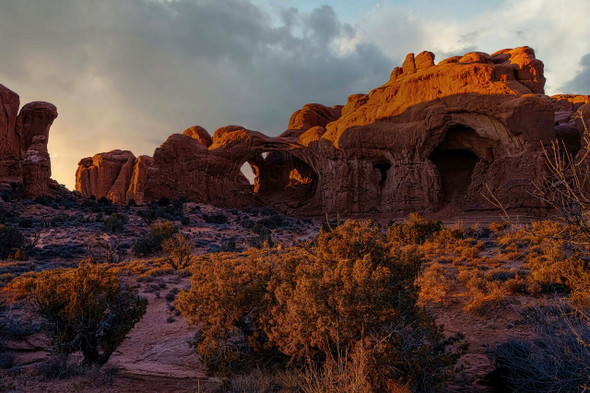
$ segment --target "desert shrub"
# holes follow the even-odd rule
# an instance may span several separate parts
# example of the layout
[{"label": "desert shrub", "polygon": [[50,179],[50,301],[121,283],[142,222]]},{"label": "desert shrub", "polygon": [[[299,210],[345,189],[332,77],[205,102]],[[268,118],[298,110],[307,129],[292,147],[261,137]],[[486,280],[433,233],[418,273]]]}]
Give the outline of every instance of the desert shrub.
[{"label": "desert shrub", "polygon": [[246,218],[242,220],[241,219],[240,224],[241,226],[246,229],[253,229],[256,224],[253,220]]},{"label": "desert shrub", "polygon": [[133,251],[135,255],[142,256],[149,256],[157,253],[162,250],[162,243],[167,239],[173,236],[173,234],[177,232],[177,228],[167,221],[151,224],[149,231],[133,244]]},{"label": "desert shrub", "polygon": [[444,266],[438,263],[433,263],[417,278],[416,283],[420,290],[419,295],[419,302],[423,305],[430,303],[444,303],[448,302],[448,295],[454,286],[454,282],[448,275]]},{"label": "desert shrub", "polygon": [[411,213],[406,219],[403,224],[392,223],[387,230],[387,239],[391,242],[398,242],[408,244],[420,244],[433,234],[441,230],[443,227],[441,222],[437,220],[430,220],[417,213]]},{"label": "desert shrub", "polygon": [[53,201],[50,197],[43,195],[36,197],[34,200],[35,203],[40,204],[45,206],[49,206]]},{"label": "desert shrub", "polygon": [[168,206],[172,203],[171,202],[169,198],[165,197],[161,197],[157,202],[159,206],[164,206],[162,207]]},{"label": "desert shrub", "polygon": [[33,228],[34,224],[33,220],[30,218],[21,218],[18,224],[20,228]]},{"label": "desert shrub", "polygon": [[151,225],[157,220],[158,216],[157,209],[150,207],[144,210],[140,210],[138,213],[138,217],[139,215],[147,225]]},{"label": "desert shrub", "polygon": [[251,247],[260,248],[266,246],[272,246],[272,235],[271,230],[267,227],[259,223],[257,223],[252,229],[253,232],[258,235],[256,238],[251,239],[250,245]]},{"label": "desert shrub", "polygon": [[186,268],[191,260],[192,245],[188,237],[181,233],[177,233],[163,241],[162,246],[166,261],[176,270]]},{"label": "desert shrub", "polygon": [[509,227],[509,223],[507,222],[493,222],[489,224],[488,228],[489,230],[492,234],[496,235],[500,233]]},{"label": "desert shrub", "polygon": [[547,315],[534,326],[538,336],[535,340],[525,340],[513,339],[497,345],[489,355],[495,365],[494,378],[495,385],[503,391],[515,391],[527,393],[572,392],[586,392],[590,387],[590,352],[587,348],[590,344],[590,326],[587,316],[574,316],[561,313],[556,319]]},{"label": "desert shrub", "polygon": [[3,259],[7,258],[9,255],[13,255],[16,251],[25,247],[27,240],[18,229],[0,224],[0,258]]},{"label": "desert shrub", "polygon": [[119,263],[123,254],[123,244],[119,240],[114,238],[104,240],[98,239],[87,244],[87,250],[89,258],[95,261],[110,263]]},{"label": "desert shrub", "polygon": [[568,292],[571,300],[581,307],[590,307],[590,271],[584,251],[572,250],[568,238],[561,238],[546,238],[540,241],[539,246],[533,246],[525,259],[529,263],[530,271],[528,278],[532,287],[544,292],[564,291]]},{"label": "desert shrub", "polygon": [[237,247],[234,239],[232,237],[231,239],[227,239],[222,241],[221,246],[221,251],[226,252],[233,252],[237,250]]},{"label": "desert shrub", "polygon": [[454,366],[463,349],[456,347],[459,337],[445,338],[433,318],[417,305],[417,289],[414,284],[420,268],[420,259],[414,246],[390,247],[376,222],[367,221],[348,221],[333,230],[320,234],[310,248],[293,248],[282,250],[251,251],[243,257],[220,254],[200,259],[195,265],[190,291],[181,291],[177,306],[190,323],[202,325],[194,344],[210,371],[230,373],[256,364],[315,364],[321,367],[331,357],[338,361],[339,351],[351,352],[360,345],[371,355],[367,366],[370,386],[375,391],[382,391],[394,383],[408,383],[412,391],[423,392],[442,386],[452,374]]},{"label": "desert shrub", "polygon": [[123,231],[126,223],[128,222],[128,218],[126,215],[119,213],[115,213],[104,220],[104,227],[107,232],[115,233]]},{"label": "desert shrub", "polygon": [[476,269],[460,268],[458,276],[459,281],[463,283],[468,290],[466,298],[466,302],[463,307],[464,311],[471,312],[475,314],[483,314],[495,309],[502,309],[506,304],[506,297],[510,292],[504,282],[496,280],[486,279],[485,274]]},{"label": "desert shrub", "polygon": [[219,224],[223,224],[228,223],[228,219],[226,215],[222,213],[215,213],[210,215],[206,214],[203,214],[203,219],[204,219],[206,223]]},{"label": "desert shrub", "polygon": [[286,223],[287,223],[283,215],[278,214],[274,214],[269,217],[258,220],[257,223],[266,227],[270,229],[275,229],[286,225]]},{"label": "desert shrub", "polygon": [[113,352],[122,342],[127,334],[146,312],[147,301],[137,295],[137,290],[122,283],[117,274],[102,266],[81,262],[79,267],[74,269],[58,269],[39,273],[30,284],[30,299],[36,310],[46,320],[43,329],[50,340],[55,357],[66,363],[70,354],[80,351],[83,356],[82,366],[101,366],[107,362]]},{"label": "desert shrub", "polygon": [[97,204],[101,206],[108,206],[112,205],[112,204],[111,200],[103,196],[97,200]]}]

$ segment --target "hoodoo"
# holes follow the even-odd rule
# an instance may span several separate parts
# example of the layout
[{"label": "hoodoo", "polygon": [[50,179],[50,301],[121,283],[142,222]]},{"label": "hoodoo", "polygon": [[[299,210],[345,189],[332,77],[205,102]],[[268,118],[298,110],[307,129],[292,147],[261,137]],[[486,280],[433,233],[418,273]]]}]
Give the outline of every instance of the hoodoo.
[{"label": "hoodoo", "polygon": [[57,186],[57,183],[51,180],[51,169],[50,158],[47,148],[50,127],[58,114],[55,106],[51,103],[38,101],[29,103],[23,106],[19,113],[20,100],[18,95],[1,84],[0,87],[0,189],[8,189],[21,188],[23,197],[32,198],[44,195],[49,196],[53,195],[51,188]]},{"label": "hoodoo", "polygon": [[[490,191],[506,208],[537,209],[545,207],[531,195],[535,186],[546,174],[542,147],[561,139],[573,154],[581,148],[580,136],[584,131],[584,122],[576,118],[590,112],[589,97],[568,95],[548,96],[544,94],[543,64],[528,46],[491,53],[472,52],[435,63],[433,53],[409,54],[401,67],[396,67],[386,83],[366,94],[352,94],[344,106],[306,105],[291,116],[287,131],[274,138],[239,126],[220,127],[212,136],[202,127],[195,126],[169,137],[155,152],[153,158],[145,156],[136,159],[131,152],[112,151],[81,160],[76,175],[76,189],[85,195],[106,196],[116,202],[156,200],[161,197],[185,197],[189,200],[227,207],[269,205],[290,214],[312,215],[338,212],[350,215],[380,214],[394,216],[413,211],[433,212],[440,211],[458,212],[484,210],[492,208],[484,195]],[[256,177],[252,186],[239,170],[245,162],[251,166]]]}]

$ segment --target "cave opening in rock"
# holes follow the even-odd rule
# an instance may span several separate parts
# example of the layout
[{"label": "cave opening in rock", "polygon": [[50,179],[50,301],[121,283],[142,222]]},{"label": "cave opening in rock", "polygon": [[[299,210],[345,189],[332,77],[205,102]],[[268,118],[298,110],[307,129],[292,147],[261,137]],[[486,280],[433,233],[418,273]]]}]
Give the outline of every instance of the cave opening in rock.
[{"label": "cave opening in rock", "polygon": [[392,165],[388,162],[379,162],[374,164],[374,167],[379,171],[380,175],[379,183],[378,183],[380,187],[383,187],[386,183],[388,175],[388,172]]},{"label": "cave opening in rock", "polygon": [[438,169],[440,175],[442,192],[441,207],[451,204],[460,204],[467,193],[475,166],[480,161],[479,157],[469,150],[463,149],[451,149],[447,150],[436,150],[430,157],[430,159]]}]

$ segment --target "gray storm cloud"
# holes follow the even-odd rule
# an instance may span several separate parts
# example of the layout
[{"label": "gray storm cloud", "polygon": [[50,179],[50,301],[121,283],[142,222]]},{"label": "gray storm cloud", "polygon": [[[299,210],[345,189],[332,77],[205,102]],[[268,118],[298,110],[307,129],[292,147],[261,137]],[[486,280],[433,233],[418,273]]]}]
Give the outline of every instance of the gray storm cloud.
[{"label": "gray storm cloud", "polygon": [[580,65],[582,68],[571,81],[567,82],[562,88],[562,90],[573,93],[584,94],[590,94],[590,52],[582,57],[580,61]]},{"label": "gray storm cloud", "polygon": [[0,5],[0,50],[4,54],[0,66],[0,82],[18,92],[25,100],[40,99],[54,102],[60,111],[50,142],[55,178],[71,186],[77,159],[105,149],[126,148],[140,154],[149,153],[168,135],[194,124],[201,124],[211,131],[226,124],[238,124],[276,135],[285,129],[290,114],[307,102],[320,102],[328,105],[343,104],[349,94],[367,91],[385,81],[394,65],[373,43],[361,42],[344,52],[338,49],[338,42],[355,35],[354,27],[341,22],[332,7],[322,6],[306,14],[290,7],[273,16],[254,4],[243,0],[206,1],[90,0],[1,0]]}]

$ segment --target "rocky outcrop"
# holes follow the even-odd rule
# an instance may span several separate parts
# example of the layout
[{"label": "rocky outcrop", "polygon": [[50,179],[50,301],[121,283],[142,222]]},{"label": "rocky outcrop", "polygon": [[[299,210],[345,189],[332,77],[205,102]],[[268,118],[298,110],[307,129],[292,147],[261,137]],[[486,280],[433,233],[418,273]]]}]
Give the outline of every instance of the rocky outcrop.
[{"label": "rocky outcrop", "polygon": [[22,191],[23,196],[33,198],[43,195],[52,196],[51,167],[50,158],[47,148],[50,127],[57,116],[57,109],[53,104],[39,101],[28,103],[18,111],[20,101],[18,95],[5,87],[0,85],[0,155],[0,187],[19,185],[23,186]]},{"label": "rocky outcrop", "polygon": [[581,147],[581,136],[584,132],[584,127],[581,121],[578,111],[583,105],[590,103],[590,96],[586,95],[569,95],[564,94],[551,96],[555,111],[554,128],[557,138],[561,140],[571,154],[575,155]]},{"label": "rocky outcrop", "polygon": [[25,105],[20,111],[17,120],[16,129],[21,139],[21,153],[24,157],[23,162],[23,190],[24,196],[32,198],[42,195],[53,195],[50,189],[51,169],[50,157],[47,148],[50,127],[57,116],[57,108],[52,104],[46,102],[36,101]]},{"label": "rocky outcrop", "polygon": [[306,131],[310,128],[317,126],[325,127],[329,123],[338,119],[341,115],[342,105],[337,105],[331,108],[317,103],[312,103],[306,105],[301,109],[293,113],[288,124],[288,129],[293,130],[301,130]]},{"label": "rocky outcrop", "polygon": [[153,161],[152,157],[145,155],[137,157],[129,183],[125,200],[128,202],[132,199],[136,201],[142,201],[144,198],[145,183],[148,169],[152,165]]},{"label": "rocky outcrop", "polygon": [[[438,212],[442,215],[462,211],[491,209],[486,194],[492,193],[506,208],[535,209],[545,208],[542,202],[532,197],[533,182],[542,180],[546,173],[542,147],[561,138],[574,153],[579,148],[581,124],[575,114],[586,101],[579,96],[545,96],[543,64],[527,46],[493,53],[472,52],[435,63],[433,53],[409,54],[401,67],[396,67],[386,83],[366,94],[352,94],[344,106],[328,107],[310,103],[292,115],[286,132],[275,138],[238,126],[228,126],[216,130],[212,138],[202,127],[192,127],[181,134],[174,134],[155,151],[152,161],[138,170],[138,159],[131,172],[143,174],[143,181],[118,181],[128,178],[132,161],[120,160],[115,175],[101,178],[83,175],[90,170],[93,159],[83,159],[78,170],[81,179],[76,188],[86,195],[111,195],[119,201],[123,195],[104,190],[127,190],[125,198],[148,201],[183,196],[193,201],[231,207],[266,204],[292,214],[313,215],[338,212],[348,215],[396,216],[412,211]],[[239,170],[245,162],[251,166],[256,178],[252,186]]]},{"label": "rocky outcrop", "polygon": [[19,134],[16,131],[16,121],[20,104],[19,96],[15,93],[2,85],[0,85],[0,183],[18,183],[22,181],[22,165],[21,161],[22,157]]},{"label": "rocky outcrop", "polygon": [[84,158],[79,162],[76,174],[76,190],[80,191],[83,195],[91,195],[97,198],[106,197],[116,203],[125,203],[130,199],[134,199],[138,197],[142,198],[143,191],[138,191],[137,187],[142,185],[145,180],[146,164],[150,162],[151,158],[146,159],[145,156],[139,161],[132,152],[124,150],[113,150],[113,151],[97,154],[92,157]]},{"label": "rocky outcrop", "polygon": [[47,148],[47,138],[41,134],[34,136],[22,162],[23,174],[23,193],[25,197],[34,198],[43,195],[53,195],[50,189],[51,169],[50,157]]},{"label": "rocky outcrop", "polygon": [[193,126],[185,130],[183,134],[188,136],[199,141],[208,148],[212,143],[212,139],[208,132],[203,127],[196,125],[198,126]]}]

